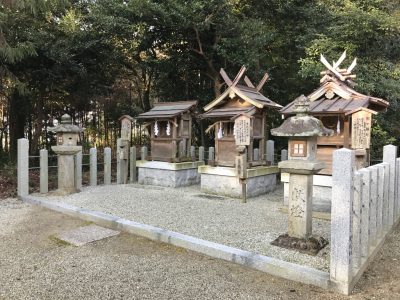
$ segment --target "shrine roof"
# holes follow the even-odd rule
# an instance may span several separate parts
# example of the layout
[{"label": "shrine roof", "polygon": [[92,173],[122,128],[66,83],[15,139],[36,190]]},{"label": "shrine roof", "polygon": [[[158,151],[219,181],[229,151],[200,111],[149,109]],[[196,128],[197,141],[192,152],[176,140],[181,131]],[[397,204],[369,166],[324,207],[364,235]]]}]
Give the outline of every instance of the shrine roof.
[{"label": "shrine roof", "polygon": [[197,101],[182,101],[178,102],[162,102],[156,103],[152,109],[147,112],[140,114],[135,118],[139,119],[165,119],[172,118],[180,115],[193,109],[197,105]]},{"label": "shrine roof", "polygon": [[[337,62],[332,65],[321,54],[321,62],[327,67],[326,71],[321,72],[322,77],[320,81],[321,86],[306,97],[311,100],[309,111],[310,114],[345,114],[359,108],[368,108],[374,111],[383,111],[389,106],[389,102],[380,98],[374,97],[357,92],[353,87],[356,84],[352,81],[357,76],[351,73],[356,65],[356,59],[354,59],[351,65],[345,69],[341,69],[340,65],[346,57],[346,52],[344,52]],[[294,101],[293,101],[280,110],[280,113],[287,115],[294,114],[293,110],[294,106]]]},{"label": "shrine roof", "polygon": [[[370,108],[376,111],[382,111],[388,107],[389,103],[382,99],[361,94],[342,83],[337,82],[333,78],[331,80],[325,83],[319,88],[307,96],[311,100],[309,113],[312,114],[345,114],[350,111],[360,108]],[[293,101],[280,110],[280,113],[285,114],[293,114],[294,101]]]},{"label": "shrine roof", "polygon": [[222,105],[231,98],[236,97],[241,99],[245,101],[258,108],[270,107],[273,108],[278,109],[282,108],[282,106],[267,98],[260,92],[263,86],[269,77],[266,73],[263,78],[257,86],[256,88],[247,76],[244,77],[244,81],[246,85],[240,84],[239,83],[246,69],[245,67],[242,67],[237,75],[234,80],[230,79],[222,68],[220,72],[225,82],[228,87],[221,95],[204,107],[204,109],[206,112],[214,108]]}]

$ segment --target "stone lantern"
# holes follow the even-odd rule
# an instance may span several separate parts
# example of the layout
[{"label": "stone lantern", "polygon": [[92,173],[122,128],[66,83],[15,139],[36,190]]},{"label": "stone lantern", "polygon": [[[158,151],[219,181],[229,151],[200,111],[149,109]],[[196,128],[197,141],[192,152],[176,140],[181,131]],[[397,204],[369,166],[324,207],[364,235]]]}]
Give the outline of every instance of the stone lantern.
[{"label": "stone lantern", "polygon": [[297,114],[285,120],[283,124],[279,127],[271,130],[271,134],[275,136],[283,136],[289,138],[289,160],[280,162],[278,166],[282,172],[290,173],[289,188],[289,217],[288,235],[295,238],[306,239],[310,237],[312,233],[312,206],[313,184],[313,175],[325,167],[325,163],[316,160],[317,136],[329,136],[333,135],[333,131],[324,127],[321,121],[312,116],[308,115],[310,100],[303,95],[295,99],[295,106],[294,110]]},{"label": "stone lantern", "polygon": [[61,118],[60,124],[58,126],[51,128],[52,132],[56,133],[57,141],[57,146],[52,146],[52,150],[58,155],[58,192],[61,194],[70,194],[78,191],[75,184],[75,162],[74,157],[78,152],[82,151],[82,146],[77,146],[79,136],[83,129],[77,126],[72,124],[72,119],[68,114],[64,114]]}]

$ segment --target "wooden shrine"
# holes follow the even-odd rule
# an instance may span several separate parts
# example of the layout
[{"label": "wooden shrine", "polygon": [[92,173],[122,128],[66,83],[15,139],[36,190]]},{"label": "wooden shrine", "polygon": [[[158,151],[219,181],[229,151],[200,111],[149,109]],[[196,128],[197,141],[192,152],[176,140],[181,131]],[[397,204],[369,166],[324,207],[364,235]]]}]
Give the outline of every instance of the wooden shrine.
[{"label": "wooden shrine", "polygon": [[[237,154],[237,145],[247,146],[248,160],[248,166],[266,165],[266,160],[264,156],[266,137],[266,113],[268,109],[279,109],[283,107],[265,97],[260,91],[269,77],[266,73],[259,84],[255,87],[247,76],[244,77],[244,84],[239,83],[247,69],[243,66],[232,81],[222,68],[220,73],[226,84],[227,88],[219,97],[204,107],[205,112],[200,117],[211,120],[214,123],[208,127],[206,133],[214,129],[215,141],[215,161],[210,163],[216,166],[224,166],[231,167],[235,166],[235,157]],[[258,158],[253,156],[253,149],[258,148],[260,154]]]},{"label": "wooden shrine", "polygon": [[198,101],[181,101],[179,102],[168,102],[156,103],[152,109],[147,112],[143,113],[136,117],[137,119],[147,121],[144,126],[148,126],[150,132],[151,150],[151,155],[146,159],[155,161],[176,162],[186,161],[190,160],[187,155],[191,145],[192,127],[192,116]]},{"label": "wooden shrine", "polygon": [[[321,61],[327,69],[321,73],[320,87],[311,93],[307,98],[311,101],[308,113],[321,120],[324,126],[335,131],[334,135],[318,137],[317,142],[317,160],[325,162],[327,166],[318,174],[327,175],[331,175],[332,171],[332,154],[334,150],[344,147],[356,150],[357,162],[360,168],[369,164],[369,156],[372,116],[379,112],[385,111],[389,104],[388,102],[382,99],[362,94],[354,90],[355,84],[353,80],[357,76],[351,73],[356,65],[356,58],[347,69],[340,68],[341,63],[346,59],[346,51],[338,60],[331,65],[322,54]],[[279,111],[286,117],[295,114],[294,109],[295,100]]]}]

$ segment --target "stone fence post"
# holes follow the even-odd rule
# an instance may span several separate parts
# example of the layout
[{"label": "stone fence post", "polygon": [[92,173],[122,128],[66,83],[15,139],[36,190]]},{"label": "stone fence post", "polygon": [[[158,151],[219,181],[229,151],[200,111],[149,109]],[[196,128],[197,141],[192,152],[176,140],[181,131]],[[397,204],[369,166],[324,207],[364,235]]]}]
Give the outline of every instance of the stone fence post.
[{"label": "stone fence post", "polygon": [[110,147],[106,147],[105,149],[104,147],[104,185],[110,185],[111,183],[111,149]]},{"label": "stone fence post", "polygon": [[195,146],[190,146],[190,156],[192,161],[196,161],[196,159]]},{"label": "stone fence post", "polygon": [[274,163],[274,141],[272,140],[268,140],[266,143],[266,161],[270,163],[272,166]]},{"label": "stone fence post", "polygon": [[29,194],[29,143],[28,139],[23,138],[18,140],[17,155],[17,195],[20,197],[25,196]]},{"label": "stone fence post", "polygon": [[209,147],[208,160],[209,161],[213,162],[215,159],[214,151],[214,147]]},{"label": "stone fence post", "polygon": [[133,146],[131,147],[130,148],[130,178],[129,182],[132,183],[136,182],[137,181],[136,166],[136,162],[137,158],[136,157],[136,148],[137,147]]},{"label": "stone fence post", "polygon": [[77,153],[75,157],[75,186],[77,190],[77,191],[81,191],[82,187],[82,151],[81,151]]},{"label": "stone fence post", "polygon": [[396,221],[400,214],[400,158],[397,158],[396,161],[396,177],[397,177],[396,181],[396,185],[397,189],[396,190],[395,204],[396,210],[395,208],[396,216]]},{"label": "stone fence post", "polygon": [[258,161],[259,159],[259,150],[258,148],[254,148],[253,151],[253,161]]},{"label": "stone fence post", "polygon": [[389,163],[389,179],[388,186],[389,190],[388,197],[388,222],[389,228],[392,226],[397,218],[398,204],[396,200],[396,186],[397,178],[398,174],[396,174],[396,162],[398,151],[397,146],[391,145],[387,145],[383,147],[383,162]]},{"label": "stone fence post", "polygon": [[148,153],[147,146],[143,146],[141,149],[141,160],[144,160],[142,161],[146,160],[146,159],[148,155]]},{"label": "stone fence post", "polygon": [[204,148],[205,147],[201,146],[199,148],[199,161],[204,161]]},{"label": "stone fence post", "polygon": [[330,267],[330,279],[338,285],[338,289],[347,294],[349,293],[352,274],[351,266],[352,266],[351,256],[352,244],[352,214],[354,195],[354,179],[355,151],[344,148],[333,152],[332,177],[332,197],[331,220],[331,244]]},{"label": "stone fence post", "polygon": [[48,193],[48,150],[44,149],[41,149],[40,152],[40,193]]},{"label": "stone fence post", "polygon": [[288,160],[288,151],[286,149],[282,149],[284,150],[281,150],[281,161],[285,161]]},{"label": "stone fence post", "polygon": [[90,186],[96,186],[97,184],[97,149],[95,148],[90,148]]}]

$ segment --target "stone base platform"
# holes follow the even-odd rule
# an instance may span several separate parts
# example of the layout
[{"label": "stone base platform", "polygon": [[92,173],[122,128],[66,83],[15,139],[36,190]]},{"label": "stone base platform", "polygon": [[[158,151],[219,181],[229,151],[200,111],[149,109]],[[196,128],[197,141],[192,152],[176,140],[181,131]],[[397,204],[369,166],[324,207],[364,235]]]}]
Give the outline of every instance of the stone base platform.
[{"label": "stone base platform", "polygon": [[[241,198],[242,194],[242,186],[236,174],[235,168],[229,167],[213,167],[204,165],[199,167],[199,172],[201,175],[201,188],[202,192],[237,198]],[[253,197],[270,192],[276,188],[276,178],[279,171],[278,167],[274,166],[261,166],[247,169],[247,183],[246,190],[247,198]]]},{"label": "stone base platform", "polygon": [[140,184],[161,186],[170,187],[179,187],[192,185],[200,183],[200,176],[198,173],[198,167],[204,165],[204,162],[200,161],[194,162],[188,162],[174,163],[155,161],[137,161],[138,173],[138,181]]},{"label": "stone base platform", "polygon": [[[322,212],[331,212],[332,187],[332,177],[327,175],[313,175],[313,211]],[[281,173],[281,182],[284,183],[284,204],[288,205],[289,186],[289,182],[290,174],[288,173]]]}]

